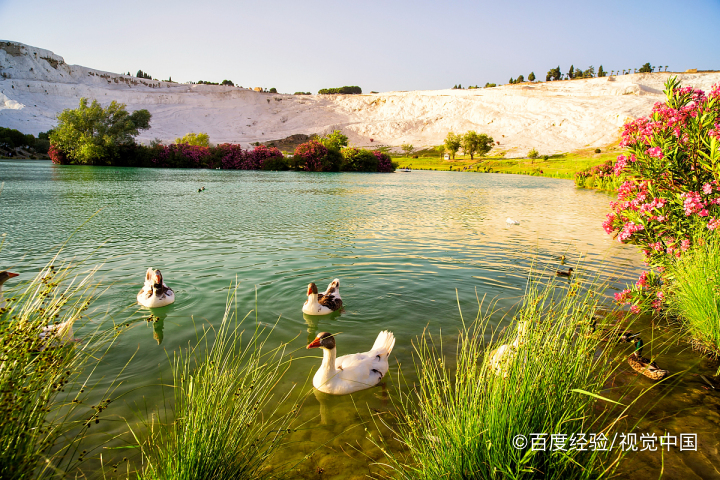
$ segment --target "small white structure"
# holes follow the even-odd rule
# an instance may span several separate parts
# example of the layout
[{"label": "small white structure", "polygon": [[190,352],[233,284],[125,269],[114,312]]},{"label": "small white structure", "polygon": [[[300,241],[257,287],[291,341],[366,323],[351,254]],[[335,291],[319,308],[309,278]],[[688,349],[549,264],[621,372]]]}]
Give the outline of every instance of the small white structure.
[{"label": "small white structure", "polygon": [[444,156],[444,160],[450,160],[450,155],[447,153],[445,153]]}]

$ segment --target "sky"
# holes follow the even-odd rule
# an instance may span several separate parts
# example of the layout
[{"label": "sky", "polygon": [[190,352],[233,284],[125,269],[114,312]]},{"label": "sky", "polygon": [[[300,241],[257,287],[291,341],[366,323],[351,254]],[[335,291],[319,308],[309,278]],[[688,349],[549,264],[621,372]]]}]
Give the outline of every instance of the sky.
[{"label": "sky", "polygon": [[549,69],[559,66],[563,74],[572,66],[583,69],[602,66],[606,71],[638,68],[647,62],[668,67],[668,71],[683,71],[691,68],[720,70],[720,36],[716,33],[720,18],[720,0],[598,0],[594,1],[482,0],[358,0],[353,2],[317,0],[209,0],[203,1],[125,0],[121,2],[90,0],[0,0],[0,38],[51,50],[69,63],[116,73],[146,71],[156,78],[182,82],[203,80],[217,82],[228,79],[243,87],[275,87],[280,93],[315,92],[321,88],[357,85],[365,91],[428,90],[493,83],[504,84],[521,74],[526,78],[531,71],[542,81]]}]

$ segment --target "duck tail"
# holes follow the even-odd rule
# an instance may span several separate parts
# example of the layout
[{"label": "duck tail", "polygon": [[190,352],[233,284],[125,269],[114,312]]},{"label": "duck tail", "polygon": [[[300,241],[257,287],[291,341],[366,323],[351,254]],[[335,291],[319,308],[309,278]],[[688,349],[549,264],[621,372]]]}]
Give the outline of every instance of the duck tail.
[{"label": "duck tail", "polygon": [[379,333],[379,334],[372,348],[373,351],[378,350],[385,352],[389,355],[394,347],[395,342],[395,338],[392,332],[388,331],[383,331]]}]

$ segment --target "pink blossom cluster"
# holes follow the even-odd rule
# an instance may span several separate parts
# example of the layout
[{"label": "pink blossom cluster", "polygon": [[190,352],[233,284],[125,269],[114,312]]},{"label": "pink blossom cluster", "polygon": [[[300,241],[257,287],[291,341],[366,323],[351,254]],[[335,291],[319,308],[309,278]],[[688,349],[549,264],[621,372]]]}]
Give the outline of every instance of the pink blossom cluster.
[{"label": "pink blossom cluster", "polygon": [[699,216],[704,217],[708,216],[708,212],[706,203],[702,200],[700,192],[689,191],[691,192],[682,193],[680,197],[684,199],[683,205],[685,216],[690,216],[697,213]]},{"label": "pink blossom cluster", "polygon": [[707,227],[710,230],[716,230],[719,225],[720,227],[720,218],[715,219],[717,218],[710,217]]},{"label": "pink blossom cluster", "polygon": [[391,158],[388,154],[377,151],[373,151],[373,153],[378,160],[378,172],[388,173],[393,171]]},{"label": "pink blossom cluster", "polygon": [[174,143],[167,145],[162,145],[156,158],[152,161],[162,166],[176,166],[171,164],[178,163],[184,161],[189,164],[180,166],[196,167],[198,168],[203,166],[211,155],[210,148],[202,146],[192,145],[185,143]]},{"label": "pink blossom cluster", "polygon": [[310,140],[310,141],[302,144],[297,147],[294,153],[302,163],[306,171],[322,171],[322,160],[327,156],[328,150],[323,144],[316,140]]},{"label": "pink blossom cluster", "polygon": [[635,233],[644,230],[644,226],[641,224],[636,224],[632,221],[626,223],[623,228],[618,237],[618,239],[622,244],[626,241]]}]

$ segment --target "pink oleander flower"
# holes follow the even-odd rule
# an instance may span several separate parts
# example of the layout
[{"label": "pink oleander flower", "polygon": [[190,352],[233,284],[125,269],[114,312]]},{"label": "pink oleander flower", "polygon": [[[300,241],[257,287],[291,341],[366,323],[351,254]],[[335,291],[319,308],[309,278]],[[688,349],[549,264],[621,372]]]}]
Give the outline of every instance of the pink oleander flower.
[{"label": "pink oleander flower", "polygon": [[648,273],[647,271],[643,271],[640,276],[637,282],[636,283],[636,287],[639,288],[643,288],[647,286],[647,277]]},{"label": "pink oleander flower", "polygon": [[639,314],[641,311],[638,305],[632,305],[630,309],[630,312],[634,314]]},{"label": "pink oleander flower", "polygon": [[658,147],[655,147],[647,149],[645,153],[652,157],[659,159],[663,159],[663,155],[662,150]]},{"label": "pink oleander flower", "polygon": [[628,298],[631,293],[630,289],[625,289],[622,291],[614,294],[614,298],[615,300],[618,304],[622,304],[626,303]]},{"label": "pink oleander flower", "polygon": [[627,159],[625,155],[621,155],[617,157],[617,160],[613,168],[613,169],[615,176],[620,176],[621,174],[624,170],[627,164]]},{"label": "pink oleander flower", "polygon": [[712,185],[708,183],[705,183],[702,188],[703,193],[707,195],[711,194],[713,190],[712,187]]},{"label": "pink oleander flower", "polygon": [[710,230],[715,230],[719,225],[720,227],[720,218],[716,219],[717,218],[710,217],[707,227]]},{"label": "pink oleander flower", "polygon": [[657,298],[662,301],[666,300],[665,299],[665,295],[660,289],[656,294]]},{"label": "pink oleander flower", "polygon": [[690,247],[691,243],[689,239],[684,239],[683,241],[682,239],[681,245],[680,247],[682,251],[687,251]]}]

